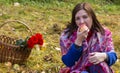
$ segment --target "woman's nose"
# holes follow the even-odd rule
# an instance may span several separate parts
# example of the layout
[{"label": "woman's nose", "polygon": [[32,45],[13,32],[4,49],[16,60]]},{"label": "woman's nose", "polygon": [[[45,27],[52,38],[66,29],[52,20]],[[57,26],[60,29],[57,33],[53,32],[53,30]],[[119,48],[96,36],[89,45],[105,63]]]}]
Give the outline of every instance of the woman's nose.
[{"label": "woman's nose", "polygon": [[80,20],[81,25],[83,22],[84,24],[84,19],[82,17]]}]

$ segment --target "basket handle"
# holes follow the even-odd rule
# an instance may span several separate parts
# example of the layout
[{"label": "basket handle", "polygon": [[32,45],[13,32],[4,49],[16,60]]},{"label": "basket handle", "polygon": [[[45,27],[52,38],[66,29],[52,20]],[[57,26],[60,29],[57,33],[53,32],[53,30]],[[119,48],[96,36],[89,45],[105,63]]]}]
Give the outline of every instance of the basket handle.
[{"label": "basket handle", "polygon": [[31,30],[26,23],[23,22],[18,20],[9,20],[5,22],[0,25],[0,29],[1,28],[6,24],[11,22],[15,22],[23,24],[26,28],[30,31],[31,35],[33,34]]}]

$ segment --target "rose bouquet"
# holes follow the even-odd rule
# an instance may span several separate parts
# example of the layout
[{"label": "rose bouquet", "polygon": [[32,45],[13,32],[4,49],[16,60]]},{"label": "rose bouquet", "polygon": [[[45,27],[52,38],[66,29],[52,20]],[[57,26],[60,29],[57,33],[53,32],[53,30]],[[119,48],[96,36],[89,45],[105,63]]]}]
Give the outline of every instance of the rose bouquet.
[{"label": "rose bouquet", "polygon": [[22,39],[16,40],[16,45],[17,45],[23,48],[28,48],[32,49],[34,46],[35,45],[37,44],[41,46],[43,45],[43,39],[42,34],[38,33],[35,34],[30,37],[26,37],[26,39],[24,40]]}]

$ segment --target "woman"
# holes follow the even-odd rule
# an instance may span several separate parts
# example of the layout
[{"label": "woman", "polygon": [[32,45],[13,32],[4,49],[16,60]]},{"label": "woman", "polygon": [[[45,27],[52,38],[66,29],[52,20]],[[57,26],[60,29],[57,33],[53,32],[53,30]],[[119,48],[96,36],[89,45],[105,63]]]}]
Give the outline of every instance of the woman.
[{"label": "woman", "polygon": [[116,53],[115,54],[114,49],[111,34],[110,30],[106,29],[108,28],[103,28],[103,27],[99,22],[96,17],[96,16],[91,7],[88,3],[78,3],[74,8],[72,12],[72,17],[71,22],[61,35],[60,40],[60,44],[62,55],[62,59],[63,63],[67,66],[66,68],[62,68],[60,71],[60,73],[113,73],[112,69],[109,67],[112,65],[116,62],[117,58]]}]

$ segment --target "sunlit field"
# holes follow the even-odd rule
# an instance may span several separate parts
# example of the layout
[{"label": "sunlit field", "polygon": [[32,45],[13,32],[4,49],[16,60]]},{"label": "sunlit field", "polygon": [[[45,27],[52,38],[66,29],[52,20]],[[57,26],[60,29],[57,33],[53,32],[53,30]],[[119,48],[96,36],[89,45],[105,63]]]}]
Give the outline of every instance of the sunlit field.
[{"label": "sunlit field", "polygon": [[[56,1],[48,0],[35,0],[31,1],[27,0],[26,1],[22,0],[16,0],[8,1],[10,0],[4,1],[5,0],[0,0],[0,25],[10,20],[18,20],[25,23],[29,27],[32,32],[32,34],[39,33],[43,34],[44,42],[43,47],[39,48],[37,46],[33,48],[29,57],[25,63],[21,65],[17,64],[10,65],[12,64],[10,62],[0,63],[0,73],[58,73],[58,72],[60,68],[66,66],[62,63],[61,59],[61,55],[59,43],[59,38],[62,31],[63,31],[67,24],[70,20],[71,16],[71,12],[73,8],[78,2],[82,2],[83,0],[75,0],[71,1],[67,0],[54,0]],[[107,27],[112,31],[114,46],[118,56],[118,60],[117,61],[112,67],[115,73],[120,73],[120,36],[120,11],[120,4],[116,3],[112,3],[112,2],[108,0],[108,2],[104,0],[103,1],[95,0],[85,0],[87,2],[91,3],[92,6],[101,24]],[[23,38],[24,40],[27,36],[31,36],[31,34],[26,27],[22,24],[14,22],[11,22],[6,24],[0,28],[0,35],[4,34],[4,35],[17,39]]]}]

